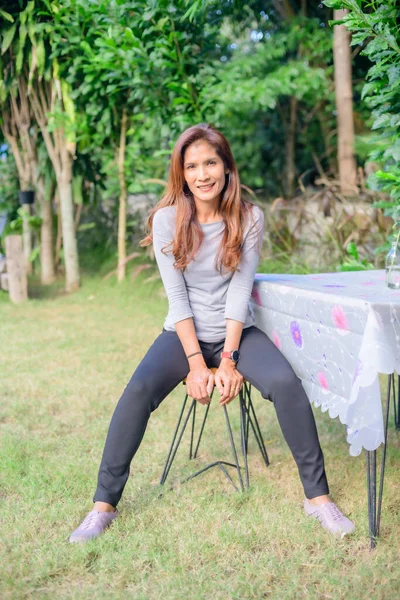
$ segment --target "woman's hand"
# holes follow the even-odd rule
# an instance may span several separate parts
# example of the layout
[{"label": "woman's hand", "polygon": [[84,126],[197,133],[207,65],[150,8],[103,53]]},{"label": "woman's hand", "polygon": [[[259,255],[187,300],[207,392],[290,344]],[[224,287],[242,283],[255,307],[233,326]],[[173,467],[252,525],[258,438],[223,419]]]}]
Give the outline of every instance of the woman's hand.
[{"label": "woman's hand", "polygon": [[207,367],[204,363],[202,364],[195,363],[190,365],[190,371],[186,379],[187,394],[200,403],[206,405],[210,403],[210,395],[214,386],[214,375]]},{"label": "woman's hand", "polygon": [[239,393],[243,384],[243,377],[236,369],[236,365],[229,359],[222,359],[219,367],[215,375],[215,383],[218,390],[221,395],[220,402],[221,405],[225,405],[232,401]]}]

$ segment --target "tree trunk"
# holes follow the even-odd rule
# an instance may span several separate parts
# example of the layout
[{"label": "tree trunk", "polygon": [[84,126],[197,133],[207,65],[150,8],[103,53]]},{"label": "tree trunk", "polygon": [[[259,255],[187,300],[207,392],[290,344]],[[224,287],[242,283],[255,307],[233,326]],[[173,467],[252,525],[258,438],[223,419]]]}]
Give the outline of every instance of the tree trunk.
[{"label": "tree trunk", "polygon": [[292,96],[290,98],[290,115],[289,124],[286,137],[286,151],[285,155],[286,159],[285,172],[285,192],[286,198],[290,198],[293,196],[295,187],[295,154],[296,134],[297,112],[298,101],[296,97]]},{"label": "tree trunk", "polygon": [[[358,194],[358,189],[356,185],[356,164],[354,154],[354,132],[351,65],[350,44],[350,33],[344,25],[334,25],[334,59],[336,103],[338,130],[338,167],[341,190],[344,195],[351,195]],[[349,11],[342,9],[334,11],[334,20],[342,19]]]},{"label": "tree trunk", "polygon": [[318,109],[316,113],[320,126],[323,141],[324,145],[324,154],[326,158],[328,166],[328,174],[334,177],[336,174],[336,154],[334,144],[331,144],[331,139],[336,131],[331,131],[328,123],[326,119],[326,103],[323,103]]},{"label": "tree trunk", "polygon": [[50,159],[56,175],[60,206],[66,280],[66,291],[71,292],[79,289],[79,266],[77,244],[74,226],[72,180],[72,165],[75,154],[76,144],[73,134],[66,134],[62,126],[50,132],[48,126],[48,114],[54,111],[55,107],[64,108],[60,81],[55,78],[52,82],[36,81],[31,90],[32,105],[33,111],[41,132]]},{"label": "tree trunk", "polygon": [[32,210],[30,205],[23,205],[23,215],[22,219],[23,227],[23,248],[25,260],[26,270],[26,274],[31,275],[32,273],[32,263],[29,259],[32,252],[32,233],[31,228],[29,222],[29,218],[31,214]]},{"label": "tree trunk", "polygon": [[67,292],[72,292],[78,290],[80,281],[77,242],[75,233],[72,188],[72,158],[70,158],[69,164],[63,164],[62,172],[57,179],[60,203],[61,211],[61,219],[66,279],[66,288]]},{"label": "tree trunk", "polygon": [[8,286],[10,299],[14,303],[20,303],[28,299],[27,286],[27,277],[25,265],[25,260],[23,248],[22,237],[18,235],[12,235],[5,238],[6,259],[7,263]]},{"label": "tree trunk", "polygon": [[53,222],[52,205],[51,201],[53,194],[52,185],[47,195],[46,192],[46,188],[43,176],[40,176],[37,181],[37,189],[41,211],[42,224],[41,225],[41,242],[40,251],[41,273],[41,283],[44,285],[50,285],[55,279],[55,265],[53,247]]},{"label": "tree trunk", "polygon": [[61,213],[61,209],[59,196],[58,189],[55,196],[55,202],[57,210],[57,235],[56,239],[55,258],[55,267],[57,272],[59,268],[60,259],[60,255],[62,246],[62,227],[61,220],[62,222]]},{"label": "tree trunk", "polygon": [[125,175],[125,155],[126,143],[127,121],[127,113],[124,107],[122,116],[121,125],[120,142],[117,154],[117,160],[119,180],[120,189],[119,206],[118,233],[118,263],[117,276],[118,282],[125,280],[126,268],[125,262],[126,260],[126,216],[127,194]]},{"label": "tree trunk", "polygon": [[[29,190],[32,188],[31,179],[31,171],[29,162],[23,148],[20,145],[16,136],[12,134],[10,128],[4,125],[2,129],[5,137],[10,146],[17,168],[20,190]],[[24,206],[23,223],[23,235],[22,235],[24,254],[27,274],[32,274],[32,264],[29,260],[32,250],[32,234],[28,219],[31,212],[29,205]],[[16,125],[14,125],[14,130],[17,131]]]}]

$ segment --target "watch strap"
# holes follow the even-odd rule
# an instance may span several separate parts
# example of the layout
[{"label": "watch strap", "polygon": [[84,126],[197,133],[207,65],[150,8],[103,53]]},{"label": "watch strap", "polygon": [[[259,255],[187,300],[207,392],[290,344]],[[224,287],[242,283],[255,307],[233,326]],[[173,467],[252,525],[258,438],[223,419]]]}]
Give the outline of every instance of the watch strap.
[{"label": "watch strap", "polygon": [[221,354],[221,359],[224,358],[228,358],[234,362],[237,363],[239,359],[239,354],[238,350],[234,350],[232,351],[222,351]]}]

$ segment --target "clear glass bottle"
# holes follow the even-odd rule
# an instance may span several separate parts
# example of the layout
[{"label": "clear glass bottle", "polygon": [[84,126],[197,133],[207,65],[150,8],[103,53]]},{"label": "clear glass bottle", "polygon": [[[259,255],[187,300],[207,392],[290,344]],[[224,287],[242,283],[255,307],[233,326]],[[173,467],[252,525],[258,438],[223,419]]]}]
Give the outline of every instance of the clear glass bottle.
[{"label": "clear glass bottle", "polygon": [[389,252],[386,257],[386,282],[388,287],[392,289],[400,289],[400,246],[397,239],[392,242],[392,246]]}]

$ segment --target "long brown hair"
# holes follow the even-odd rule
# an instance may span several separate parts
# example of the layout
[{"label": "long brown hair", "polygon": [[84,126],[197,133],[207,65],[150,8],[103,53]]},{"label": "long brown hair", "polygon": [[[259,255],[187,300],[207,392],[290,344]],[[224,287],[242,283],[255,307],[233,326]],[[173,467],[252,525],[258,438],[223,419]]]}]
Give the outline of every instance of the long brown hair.
[{"label": "long brown hair", "polygon": [[185,151],[191,144],[203,139],[213,146],[229,172],[226,176],[226,182],[221,194],[220,212],[226,225],[217,256],[216,267],[222,270],[222,266],[231,271],[235,271],[239,264],[245,226],[253,204],[242,198],[238,171],[228,142],[222,133],[212,126],[207,124],[199,124],[189,128],[182,133],[175,144],[171,157],[169,175],[165,194],[158,203],[151,211],[147,223],[150,233],[141,241],[140,246],[147,246],[153,242],[152,225],[155,212],[161,208],[169,206],[176,206],[176,227],[175,236],[169,245],[163,248],[163,252],[171,246],[175,260],[174,267],[183,271],[195,256],[201,245],[204,235],[197,218],[195,202],[192,194],[185,193],[184,162]]}]

